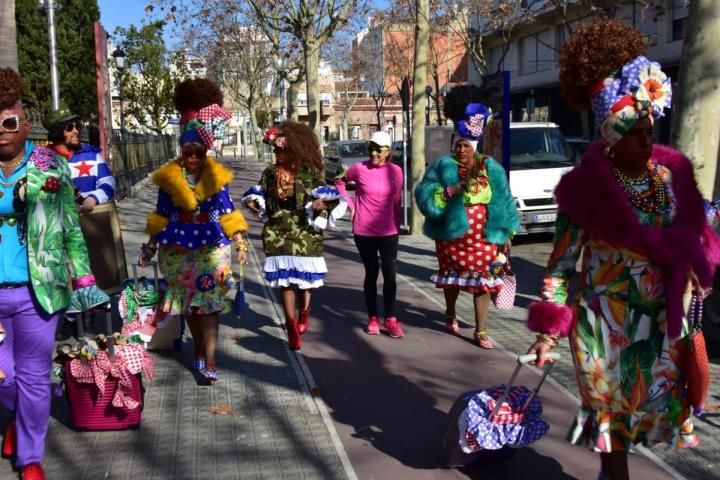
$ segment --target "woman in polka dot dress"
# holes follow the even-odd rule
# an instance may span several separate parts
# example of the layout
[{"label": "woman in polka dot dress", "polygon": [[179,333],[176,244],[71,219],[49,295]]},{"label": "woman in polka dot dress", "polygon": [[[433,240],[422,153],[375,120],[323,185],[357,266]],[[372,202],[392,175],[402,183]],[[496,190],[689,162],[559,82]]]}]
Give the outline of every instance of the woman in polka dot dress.
[{"label": "woman in polka dot dress", "polygon": [[175,90],[175,104],[181,112],[191,111],[181,119],[181,157],[164,165],[154,172],[152,180],[159,188],[156,210],[148,215],[146,231],[150,236],[143,248],[139,263],[143,264],[152,258],[159,245],[159,267],[169,286],[161,309],[168,314],[185,316],[195,344],[194,368],[210,381],[218,380],[215,358],[220,314],[230,311],[231,306],[226,294],[232,282],[231,257],[231,243],[235,246],[238,262],[247,263],[247,242],[242,237],[249,227],[241,212],[236,209],[230,195],[229,185],[233,177],[232,172],[207,153],[209,146],[206,142],[207,125],[218,126],[218,118],[206,118],[207,123],[191,115],[205,112],[205,108],[187,99],[187,94],[201,102],[215,96],[213,104],[216,108],[222,101],[222,94],[215,84],[205,79],[183,81]]},{"label": "woman in polka dot dress", "polygon": [[473,293],[476,325],[474,340],[482,348],[494,348],[485,328],[491,293],[499,291],[502,287],[502,280],[491,273],[490,267],[500,252],[509,250],[511,237],[519,227],[515,204],[509,189],[504,169],[491,158],[476,152],[485,119],[489,113],[482,103],[471,100],[482,91],[473,86],[455,88],[448,97],[445,108],[447,116],[454,119],[456,132],[453,141],[453,155],[441,157],[429,168],[415,193],[419,208],[426,218],[422,231],[431,238],[435,239],[439,268],[431,278],[444,293],[446,303],[445,324],[453,333],[459,330],[455,312],[455,305],[460,291]]}]

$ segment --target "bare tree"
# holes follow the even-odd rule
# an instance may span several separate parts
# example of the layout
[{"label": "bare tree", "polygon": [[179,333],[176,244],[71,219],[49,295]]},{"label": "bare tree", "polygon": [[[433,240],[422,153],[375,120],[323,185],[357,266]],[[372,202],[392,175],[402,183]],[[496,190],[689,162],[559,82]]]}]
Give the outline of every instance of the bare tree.
[{"label": "bare tree", "polygon": [[689,13],[687,31],[694,33],[687,37],[684,47],[679,84],[683,86],[674,93],[678,95],[675,101],[676,107],[673,113],[673,121],[671,143],[675,145],[691,159],[698,170],[697,177],[700,188],[706,198],[716,198],[720,187],[717,174],[718,152],[720,148],[720,130],[715,122],[709,121],[720,108],[720,92],[717,87],[720,76],[720,65],[717,54],[717,46],[720,41],[720,4],[715,0],[693,0],[689,5]]},{"label": "bare tree", "polygon": [[346,25],[349,17],[366,4],[364,0],[280,0],[273,2],[262,0],[246,0],[254,9],[262,27],[269,32],[278,30],[291,34],[299,41],[304,58],[306,84],[307,88],[308,118],[310,127],[320,136],[320,121],[319,70],[322,46],[339,29]]},{"label": "bare tree", "polygon": [[342,113],[342,139],[349,139],[348,125],[349,117],[359,98],[365,97],[368,93],[364,89],[363,82],[370,67],[369,61],[371,57],[363,45],[357,44],[349,34],[349,32],[342,32],[347,34],[338,36],[328,43],[324,51],[324,56],[330,59],[336,76],[335,87],[335,109]]},{"label": "bare tree", "polygon": [[[424,174],[425,156],[424,152],[425,144],[425,133],[423,117],[416,113],[422,111],[424,98],[424,90],[416,87],[425,83],[427,76],[427,70],[428,44],[430,36],[430,30],[429,17],[430,13],[429,0],[416,0],[415,43],[415,52],[414,56],[415,62],[413,78],[412,101],[413,105],[412,134],[412,150],[413,154],[412,169],[412,180],[411,185],[418,185]],[[422,230],[422,214],[413,200],[412,209],[412,219],[411,234],[420,234]]]}]

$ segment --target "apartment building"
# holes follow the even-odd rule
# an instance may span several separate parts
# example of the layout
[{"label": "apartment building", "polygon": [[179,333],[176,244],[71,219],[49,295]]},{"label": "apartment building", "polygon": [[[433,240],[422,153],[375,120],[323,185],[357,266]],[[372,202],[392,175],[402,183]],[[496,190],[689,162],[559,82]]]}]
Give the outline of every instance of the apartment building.
[{"label": "apartment building", "polygon": [[[524,21],[514,28],[507,42],[498,31],[483,37],[485,53],[490,71],[506,70],[510,72],[511,105],[513,121],[551,121],[559,124],[566,136],[592,136],[594,129],[592,116],[570,110],[561,99],[559,92],[559,49],[568,37],[568,25],[571,30],[581,23],[590,23],[597,12],[592,12],[584,1],[569,2],[565,15],[551,1],[523,1],[531,10]],[[663,0],[635,1],[631,0],[619,3],[615,16],[640,29],[646,38],[648,45],[646,56],[662,64],[664,70],[675,82],[678,78],[687,21],[688,9],[685,0]],[[668,140],[672,111],[660,121],[656,133],[659,141]],[[479,72],[470,65],[470,81],[477,84],[481,81]]]}]

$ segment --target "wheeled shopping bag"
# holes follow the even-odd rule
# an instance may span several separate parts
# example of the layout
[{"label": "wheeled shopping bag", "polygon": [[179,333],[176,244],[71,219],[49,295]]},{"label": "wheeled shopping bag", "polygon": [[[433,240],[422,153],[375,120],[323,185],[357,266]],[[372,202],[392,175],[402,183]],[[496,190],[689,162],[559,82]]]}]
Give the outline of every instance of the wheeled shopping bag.
[{"label": "wheeled shopping bag", "polygon": [[117,338],[118,346],[112,334],[111,314],[108,309],[105,314],[107,332],[111,332],[104,340],[105,344],[101,344],[100,337],[96,340],[85,337],[82,331],[82,322],[78,320],[79,338],[80,342],[63,362],[65,385],[73,423],[76,428],[90,430],[120,430],[140,426],[143,407],[143,387],[141,373],[151,379],[154,366],[151,358],[142,344],[128,343],[121,337]]},{"label": "wheeled shopping bag", "polygon": [[[449,412],[450,422],[442,440],[443,456],[447,467],[464,467],[473,464],[490,464],[508,461],[514,456],[518,449],[539,439],[548,431],[549,425],[541,420],[542,404],[537,395],[554,363],[547,363],[539,380],[533,390],[514,384],[522,366],[535,359],[535,353],[517,357],[517,365],[507,384],[469,391],[462,394],[455,400]],[[557,360],[561,354],[552,352],[545,356],[550,359]]]}]

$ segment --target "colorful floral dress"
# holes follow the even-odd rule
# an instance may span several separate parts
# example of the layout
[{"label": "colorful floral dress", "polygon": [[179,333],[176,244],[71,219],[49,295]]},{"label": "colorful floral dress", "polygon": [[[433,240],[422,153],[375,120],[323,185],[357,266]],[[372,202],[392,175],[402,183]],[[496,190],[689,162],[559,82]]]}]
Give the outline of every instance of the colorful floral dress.
[{"label": "colorful floral dress", "polygon": [[244,217],[235,207],[230,194],[229,184],[232,179],[232,173],[213,158],[208,156],[197,184],[192,184],[183,174],[179,161],[173,161],[159,168],[153,175],[153,180],[159,187],[156,210],[149,215],[146,232],[153,235],[159,246],[158,260],[160,269],[168,284],[168,289],[162,307],[163,312],[170,314],[207,314],[230,311],[231,306],[226,294],[233,281],[231,266],[232,251],[230,237],[237,232],[244,232],[248,229]]},{"label": "colorful floral dress", "polygon": [[[553,251],[550,258],[542,292],[543,300],[564,304],[568,294],[568,283],[574,275],[578,259],[582,253],[582,266],[578,289],[572,303],[575,322],[570,333],[570,342],[582,404],[567,439],[576,444],[587,444],[602,452],[631,450],[636,443],[647,445],[668,442],[678,447],[695,446],[698,442],[689,419],[690,409],[682,399],[684,383],[679,367],[679,340],[670,340],[666,334],[665,297],[660,268],[650,262],[643,252],[616,248],[597,238],[592,237],[571,222],[565,214],[560,213],[557,220]],[[647,213],[633,207],[641,225],[660,228],[669,224],[675,213],[669,170],[657,166],[673,207],[665,213]],[[637,190],[646,190],[650,184],[637,185]]]},{"label": "colorful floral dress", "polygon": [[[465,234],[459,238],[451,240],[436,240],[436,254],[438,259],[439,269],[432,275],[431,280],[435,282],[437,288],[445,288],[457,286],[463,291],[474,293],[485,292],[498,292],[502,287],[503,281],[491,271],[490,265],[495,261],[498,255],[497,245],[485,241],[484,231],[487,220],[487,205],[492,197],[492,190],[487,177],[486,169],[483,167],[479,172],[477,178],[468,180],[468,190],[464,195],[464,201],[469,227]],[[438,197],[438,202],[443,202],[442,198]]]}]

